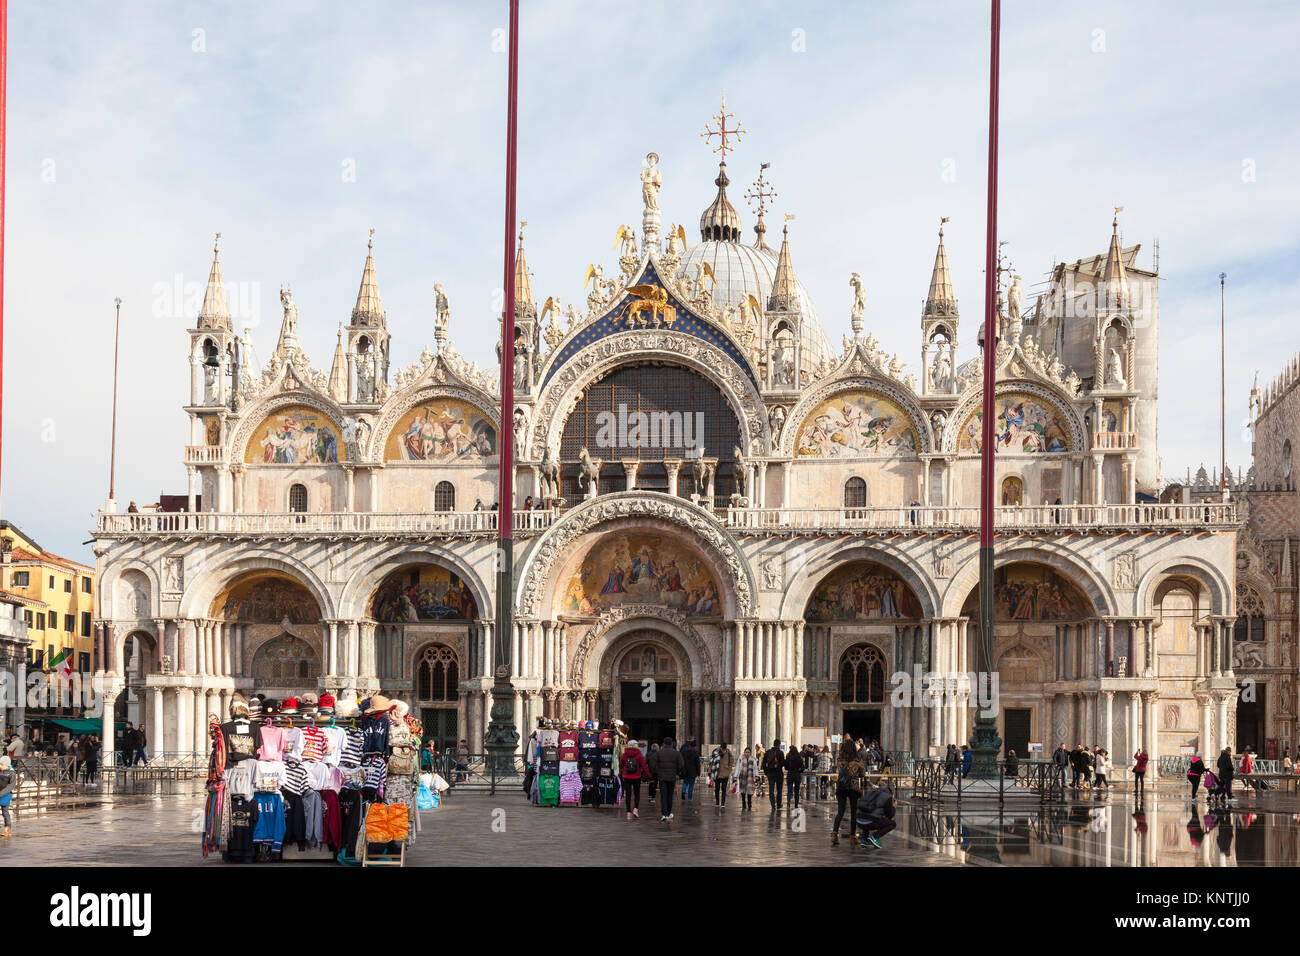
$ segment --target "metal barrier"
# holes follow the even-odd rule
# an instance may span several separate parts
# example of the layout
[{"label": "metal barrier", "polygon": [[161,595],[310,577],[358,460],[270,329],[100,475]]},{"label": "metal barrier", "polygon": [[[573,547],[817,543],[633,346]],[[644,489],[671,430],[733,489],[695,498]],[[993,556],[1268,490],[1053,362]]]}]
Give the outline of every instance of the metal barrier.
[{"label": "metal barrier", "polygon": [[[1049,761],[1018,760],[1014,775],[1007,774],[1007,760],[998,760],[997,791],[999,803],[1003,802],[1008,791],[1025,790],[1038,794],[1040,801],[1064,798],[1064,780],[1060,770]],[[960,804],[964,791],[970,790],[969,779],[963,776],[959,767],[949,770],[945,769],[944,761],[936,758],[927,758],[914,761],[912,794],[915,799],[932,800],[946,794],[953,795]],[[981,787],[981,796],[988,796],[988,791]]]},{"label": "metal barrier", "polygon": [[495,794],[498,786],[513,786],[521,788],[526,767],[521,755],[514,754],[512,772],[504,774],[497,772],[494,760],[486,753],[467,754],[463,767],[459,766],[459,758],[454,754],[438,754],[434,760],[432,770],[422,762],[421,772],[437,772],[447,781],[450,789],[443,794],[459,789],[466,792],[486,792]]},{"label": "metal barrier", "polygon": [[129,766],[124,763],[105,765],[96,763],[92,777],[88,764],[73,755],[20,757],[14,759],[14,768],[18,775],[17,798],[40,801],[96,793],[140,793],[171,789],[175,783],[206,779],[209,754],[194,752],[164,752],[143,763]]}]

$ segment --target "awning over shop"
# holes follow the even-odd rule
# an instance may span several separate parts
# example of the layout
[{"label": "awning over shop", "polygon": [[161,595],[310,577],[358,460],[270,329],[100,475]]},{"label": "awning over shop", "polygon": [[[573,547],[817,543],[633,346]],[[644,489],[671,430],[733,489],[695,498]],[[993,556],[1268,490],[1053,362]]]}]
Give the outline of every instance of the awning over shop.
[{"label": "awning over shop", "polygon": [[[46,723],[56,725],[74,733],[82,734],[87,733],[102,733],[103,727],[102,720],[83,718],[33,718],[33,720],[41,720]],[[125,728],[125,721],[115,723],[115,730],[121,730]]]}]

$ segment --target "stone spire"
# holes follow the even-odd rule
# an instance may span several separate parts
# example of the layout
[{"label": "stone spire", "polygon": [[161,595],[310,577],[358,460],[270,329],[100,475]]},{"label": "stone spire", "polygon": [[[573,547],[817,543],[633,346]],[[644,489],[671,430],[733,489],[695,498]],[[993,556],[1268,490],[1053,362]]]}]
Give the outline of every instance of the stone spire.
[{"label": "stone spire", "polygon": [[800,305],[797,286],[790,252],[788,234],[788,221],[794,217],[787,214],[783,232],[783,238],[769,301],[767,305],[768,311],[791,312],[799,311]]},{"label": "stone spire", "polygon": [[214,256],[202,306],[198,319],[197,328],[202,329],[232,332],[232,323],[219,261],[219,245],[220,233],[216,233],[214,243]]},{"label": "stone spire", "polygon": [[1113,231],[1102,279],[1100,308],[1110,310],[1119,310],[1124,308],[1129,300],[1129,294],[1126,271],[1123,259],[1121,242],[1119,237],[1117,215],[1124,207],[1116,207],[1113,223]]},{"label": "stone spire", "polygon": [[348,379],[346,359],[342,340],[343,334],[342,324],[340,321],[337,336],[336,348],[330,373],[328,389],[330,396],[337,402],[341,403],[347,401],[347,391]]},{"label": "stone spire", "polygon": [[518,245],[515,270],[515,313],[517,321],[520,317],[532,318],[536,312],[523,241],[524,231],[527,221],[521,221],[518,237]]},{"label": "stone spire", "polygon": [[923,315],[927,317],[952,316],[957,315],[957,304],[954,294],[943,238],[943,223],[947,221],[947,216],[941,219],[938,245]]},{"label": "stone spire", "polygon": [[375,273],[373,254],[373,243],[374,229],[371,229],[368,244],[368,252],[355,306],[351,316],[351,325],[379,328],[386,328],[385,315]]},{"label": "stone spire", "polygon": [[718,187],[718,192],[713,203],[703,212],[700,222],[702,241],[738,241],[741,232],[740,219],[735,209],[729,201],[726,194],[726,188],[730,183],[726,173],[726,163],[724,158],[719,165],[719,172],[715,182]]}]

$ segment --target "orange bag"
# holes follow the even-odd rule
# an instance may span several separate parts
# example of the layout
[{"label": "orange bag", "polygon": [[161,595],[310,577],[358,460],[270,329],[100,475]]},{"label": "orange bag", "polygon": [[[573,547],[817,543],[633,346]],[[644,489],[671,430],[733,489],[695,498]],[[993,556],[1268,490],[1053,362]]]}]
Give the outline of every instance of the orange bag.
[{"label": "orange bag", "polygon": [[388,807],[388,828],[391,834],[390,841],[403,842],[407,840],[409,833],[408,807],[404,804],[393,804]]},{"label": "orange bag", "polygon": [[[368,843],[387,843],[394,839],[391,829],[389,807],[383,804],[376,803],[371,805],[366,820],[366,839]],[[405,822],[403,818],[403,827],[405,830]],[[402,809],[406,810],[403,804]]]}]

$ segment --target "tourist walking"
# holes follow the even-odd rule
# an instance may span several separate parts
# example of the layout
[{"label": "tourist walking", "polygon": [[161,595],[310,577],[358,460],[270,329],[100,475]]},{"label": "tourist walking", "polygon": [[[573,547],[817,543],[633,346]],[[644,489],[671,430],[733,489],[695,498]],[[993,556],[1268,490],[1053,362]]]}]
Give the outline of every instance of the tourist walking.
[{"label": "tourist walking", "polygon": [[83,760],[86,773],[86,780],[89,785],[96,785],[100,749],[100,745],[97,737],[89,734],[84,741],[84,753]]},{"label": "tourist walking", "polygon": [[1220,795],[1223,802],[1227,803],[1232,801],[1232,783],[1234,772],[1233,762],[1230,748],[1225,747],[1221,752],[1216,765],[1218,773],[1218,786],[1215,791]]},{"label": "tourist walking", "polygon": [[758,778],[758,764],[750,747],[746,747],[737,763],[736,772],[738,792],[742,799],[742,811],[753,811],[752,801]]},{"label": "tourist walking", "polygon": [[695,745],[694,741],[688,740],[681,751],[681,756],[683,764],[682,777],[682,801],[693,801],[693,792],[696,781],[700,774],[701,764],[699,752]]},{"label": "tourist walking", "polygon": [[1199,786],[1203,775],[1207,772],[1207,768],[1199,754],[1195,754],[1187,772],[1187,778],[1191,785],[1191,796],[1193,801],[1196,801]]},{"label": "tourist walking", "polygon": [[857,753],[856,748],[850,739],[846,739],[841,745],[836,771],[836,788],[837,814],[833,824],[832,845],[838,845],[840,825],[845,815],[846,807],[849,811],[850,829],[850,840],[854,838],[856,831],[857,805],[861,789],[861,784],[866,772],[865,767]]},{"label": "tourist walking", "polygon": [[771,809],[779,811],[782,807],[782,792],[784,773],[784,761],[778,739],[764,755],[762,768],[767,779]]},{"label": "tourist walking", "polygon": [[633,739],[624,747],[620,760],[620,774],[622,781],[626,819],[629,821],[635,817],[639,817],[639,805],[641,782],[649,773],[644,756],[637,741]]},{"label": "tourist walking", "polygon": [[1110,761],[1107,750],[1099,750],[1096,755],[1096,764],[1095,768],[1096,782],[1096,787],[1099,791],[1103,787],[1108,790],[1110,789],[1108,778],[1110,770]]},{"label": "tourist walking", "polygon": [[962,761],[961,768],[961,775],[964,779],[968,774],[972,765],[973,753],[966,744],[961,746],[961,757]]},{"label": "tourist walking", "polygon": [[1134,764],[1132,770],[1134,777],[1135,795],[1139,801],[1144,795],[1144,785],[1146,768],[1150,757],[1144,749],[1140,747],[1134,754]]},{"label": "tourist walking", "polygon": [[12,822],[9,808],[17,788],[17,774],[12,768],[12,759],[6,754],[0,758],[0,813],[3,817],[3,829],[0,833],[0,837],[6,837],[10,835]]},{"label": "tourist walking", "polygon": [[1055,779],[1059,781],[1063,791],[1065,787],[1065,781],[1066,769],[1069,763],[1069,753],[1066,749],[1065,744],[1062,742],[1053,754],[1053,771],[1055,775]]},{"label": "tourist walking", "polygon": [[800,789],[805,766],[804,756],[792,746],[785,759],[784,767],[786,774],[787,800],[787,808],[792,810],[798,808],[800,803]]},{"label": "tourist walking", "polygon": [[715,805],[725,809],[728,785],[735,768],[735,757],[724,741],[713,753],[710,758],[710,777],[713,782],[715,794]]},{"label": "tourist walking", "polygon": [[1092,785],[1092,780],[1094,768],[1094,755],[1086,748],[1081,748],[1080,753],[1080,767],[1082,779],[1082,787],[1086,789],[1090,789]]},{"label": "tourist walking", "polygon": [[961,756],[956,744],[948,744],[943,766],[944,770],[943,784],[948,784],[953,783],[961,765]]},{"label": "tourist walking", "polygon": [[673,803],[676,781],[683,773],[684,761],[672,738],[665,738],[659,749],[654,751],[646,763],[653,779],[657,780],[661,807],[661,821],[670,821],[674,818]]},{"label": "tourist walking", "polygon": [[[657,793],[657,778],[652,772],[648,777],[648,798],[652,801],[656,799]],[[659,744],[650,742],[644,755],[648,766],[649,766],[659,748]]]}]

